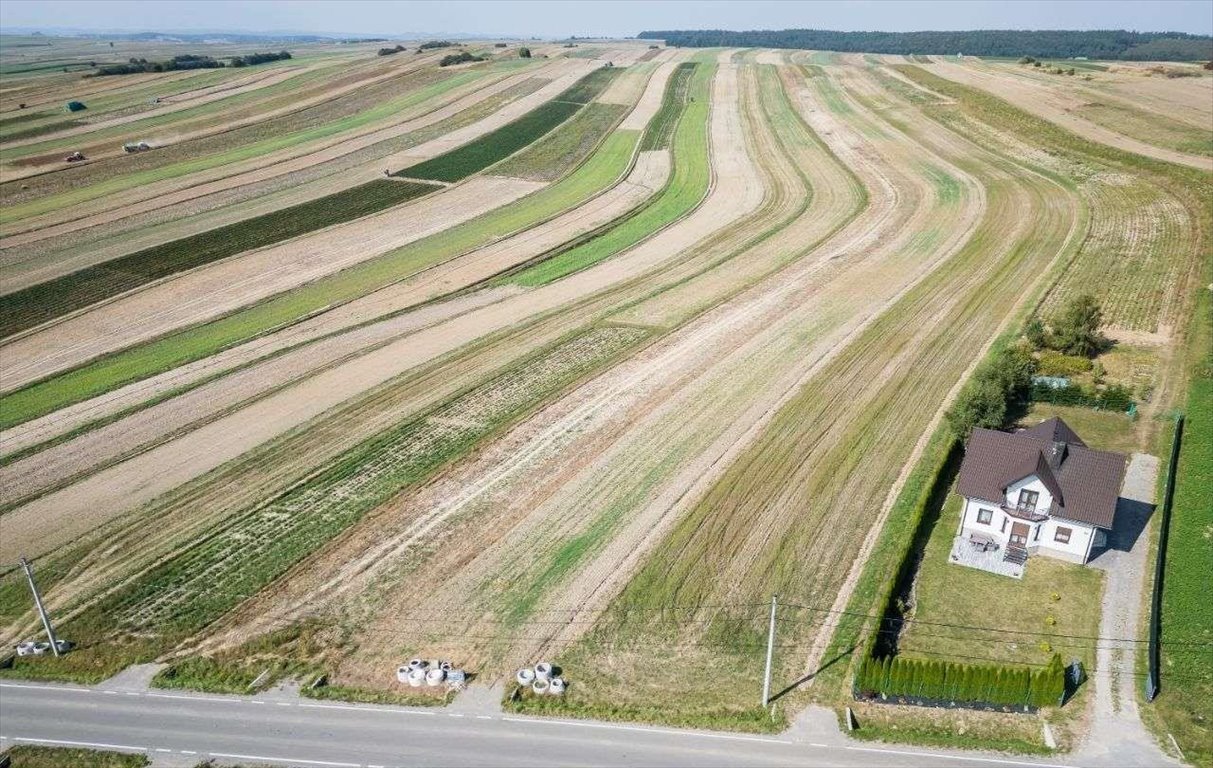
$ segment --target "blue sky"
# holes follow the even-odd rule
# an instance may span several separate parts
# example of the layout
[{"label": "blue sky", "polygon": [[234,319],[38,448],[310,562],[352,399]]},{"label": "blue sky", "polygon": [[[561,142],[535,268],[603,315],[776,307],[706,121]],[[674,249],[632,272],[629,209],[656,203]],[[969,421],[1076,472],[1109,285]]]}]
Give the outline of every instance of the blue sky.
[{"label": "blue sky", "polygon": [[5,0],[0,3],[0,27],[54,27],[93,30],[162,30],[285,31],[386,36],[441,32],[510,36],[632,36],[643,30],[684,28],[767,29],[806,27],[840,30],[877,30],[890,31],[1001,28],[1032,29],[1112,29],[1213,33],[1213,0],[935,0],[764,1],[620,0],[583,2],[532,0],[380,2],[369,0]]}]

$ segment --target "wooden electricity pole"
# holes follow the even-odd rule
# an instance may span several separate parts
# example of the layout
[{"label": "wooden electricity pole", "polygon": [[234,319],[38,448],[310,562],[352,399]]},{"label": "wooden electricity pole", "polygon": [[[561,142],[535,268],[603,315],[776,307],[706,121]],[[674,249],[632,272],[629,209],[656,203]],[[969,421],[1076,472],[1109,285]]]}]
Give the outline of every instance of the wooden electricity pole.
[{"label": "wooden electricity pole", "polygon": [[24,571],[38,612],[46,632],[53,652],[56,657],[60,656],[59,645],[49,617],[46,612],[33,577],[32,567],[25,557],[20,557],[20,564]]}]

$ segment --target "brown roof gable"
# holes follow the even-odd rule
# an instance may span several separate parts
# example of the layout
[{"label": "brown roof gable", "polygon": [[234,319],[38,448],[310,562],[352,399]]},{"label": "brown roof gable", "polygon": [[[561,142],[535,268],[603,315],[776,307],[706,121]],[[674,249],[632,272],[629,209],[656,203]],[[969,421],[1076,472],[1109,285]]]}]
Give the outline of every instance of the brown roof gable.
[{"label": "brown roof gable", "polygon": [[1013,434],[976,427],[967,443],[957,485],[958,492],[963,496],[991,501],[1003,500],[1008,486],[1030,475],[1037,474],[1054,497],[1054,505],[1049,514],[1108,529],[1112,528],[1116,504],[1125,469],[1125,457],[1119,454],[1088,449],[1063,420],[1054,418]]}]

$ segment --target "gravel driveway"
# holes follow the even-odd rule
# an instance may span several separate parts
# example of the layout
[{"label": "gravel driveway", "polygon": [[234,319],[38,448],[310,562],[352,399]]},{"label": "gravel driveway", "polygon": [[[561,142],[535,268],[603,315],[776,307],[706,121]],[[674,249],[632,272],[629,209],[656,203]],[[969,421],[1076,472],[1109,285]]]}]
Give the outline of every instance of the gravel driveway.
[{"label": "gravel driveway", "polygon": [[[1134,638],[1146,636],[1139,629],[1142,618],[1142,593],[1149,564],[1147,557],[1150,542],[1145,528],[1154,510],[1154,495],[1160,462],[1157,457],[1134,452],[1127,468],[1114,523],[1115,527],[1104,550],[1093,557],[1090,565],[1105,571],[1106,578],[1099,635],[1103,638]],[[1092,730],[1075,756],[1081,764],[1122,768],[1181,764],[1162,752],[1156,741],[1140,721],[1136,693],[1143,680],[1136,668],[1136,652],[1141,643],[1101,640],[1098,648],[1095,669],[1091,677],[1095,695]]]}]

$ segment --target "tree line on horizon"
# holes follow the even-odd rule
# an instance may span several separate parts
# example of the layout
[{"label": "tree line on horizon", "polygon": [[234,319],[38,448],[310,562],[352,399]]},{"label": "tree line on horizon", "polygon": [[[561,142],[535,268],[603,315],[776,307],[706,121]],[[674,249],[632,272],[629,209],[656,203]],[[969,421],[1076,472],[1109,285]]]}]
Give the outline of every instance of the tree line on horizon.
[{"label": "tree line on horizon", "polygon": [[675,47],[757,47],[805,49],[884,54],[965,55],[1007,57],[1083,58],[1113,60],[1207,61],[1213,58],[1213,36],[1171,32],[1157,33],[1116,30],[998,30],[887,32],[849,32],[807,29],[738,31],[720,30],[673,30],[640,32],[639,39],[661,39]]}]

